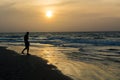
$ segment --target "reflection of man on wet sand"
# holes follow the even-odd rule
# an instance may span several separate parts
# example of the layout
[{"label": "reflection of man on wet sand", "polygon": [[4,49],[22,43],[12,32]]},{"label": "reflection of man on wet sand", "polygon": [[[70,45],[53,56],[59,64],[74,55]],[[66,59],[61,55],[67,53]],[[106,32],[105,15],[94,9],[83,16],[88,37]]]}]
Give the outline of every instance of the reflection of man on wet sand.
[{"label": "reflection of man on wet sand", "polygon": [[28,40],[29,38],[29,32],[26,32],[25,36],[24,37],[25,48],[23,49],[22,54],[24,54],[24,51],[27,50],[27,55],[29,55],[29,48],[30,44]]}]

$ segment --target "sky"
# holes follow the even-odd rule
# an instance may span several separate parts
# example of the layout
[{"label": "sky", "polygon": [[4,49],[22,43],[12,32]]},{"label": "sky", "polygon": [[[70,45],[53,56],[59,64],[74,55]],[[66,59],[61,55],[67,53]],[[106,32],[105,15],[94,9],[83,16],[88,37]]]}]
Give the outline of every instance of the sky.
[{"label": "sky", "polygon": [[[34,32],[59,32],[84,31],[120,31],[120,0],[0,0],[0,32],[23,32],[27,31]],[[47,11],[51,11],[52,12],[52,16],[51,17],[47,17],[46,14]]]}]

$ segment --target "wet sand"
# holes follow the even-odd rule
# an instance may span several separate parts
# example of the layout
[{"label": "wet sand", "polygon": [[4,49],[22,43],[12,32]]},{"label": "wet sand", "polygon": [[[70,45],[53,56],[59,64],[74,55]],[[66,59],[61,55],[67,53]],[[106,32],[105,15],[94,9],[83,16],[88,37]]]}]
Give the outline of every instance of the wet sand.
[{"label": "wet sand", "polygon": [[73,80],[68,77],[62,74],[61,71],[58,70],[57,67],[51,64],[47,64],[48,61],[34,55],[28,55],[30,56],[25,55],[21,55],[21,54],[11,50],[6,49],[6,47],[0,47],[0,80]]},{"label": "wet sand", "polygon": [[[31,72],[32,74],[39,73],[40,70],[39,69],[37,65],[36,67],[36,63],[38,65],[40,66],[43,61],[38,61],[44,59],[48,61],[47,63],[45,60],[45,64],[49,66],[49,65],[51,66],[52,64],[52,68],[55,69],[55,73],[56,72],[56,68],[58,69],[57,72],[60,72],[61,75],[64,76],[65,79],[58,78],[58,79],[55,77],[54,79],[52,78],[49,79],[52,80],[66,80],[66,76],[68,76],[74,80],[120,80],[119,73],[120,75],[120,69],[119,71],[120,66],[120,62],[119,64],[120,59],[120,55],[118,54],[116,54],[112,53],[116,51],[116,49],[111,49],[109,46],[108,48],[104,47],[91,47],[91,49],[86,48],[86,50],[84,49],[81,51],[78,50],[80,49],[73,48],[57,47],[46,45],[48,46],[42,45],[44,46],[35,47],[31,47],[30,50],[30,54],[35,57],[37,57],[37,59],[32,57],[33,58],[30,58],[24,55],[20,55],[22,54],[20,53],[23,48],[22,46],[10,46],[8,49],[15,51],[16,54],[20,56],[21,57],[17,59],[19,59],[23,58],[21,62],[22,66],[23,65],[22,61],[25,62],[24,64],[26,65],[26,62],[28,66],[27,66],[29,69],[29,66],[33,67],[36,71]],[[79,54],[79,56],[75,56],[72,54]],[[25,61],[29,59],[29,63],[28,63]],[[50,74],[50,77],[55,76],[53,72],[53,75],[51,76]],[[38,79],[40,80],[44,80],[44,79]],[[99,53],[97,52],[95,51],[99,51]],[[31,80],[35,80],[33,79],[31,78]],[[27,70],[27,67],[26,69],[23,70]],[[26,72],[30,71],[28,70],[29,71],[24,71]],[[39,75],[38,75],[39,77],[41,76]],[[45,80],[48,80],[46,78]],[[10,51],[9,53],[11,54]],[[27,57],[28,59],[25,58]],[[50,73],[52,74],[51,71]],[[53,66],[54,64],[54,68]],[[35,72],[37,71],[37,73]],[[118,48],[119,50],[119,47]],[[86,51],[88,52],[85,52]],[[78,57],[80,58],[77,58]],[[80,60],[77,60],[78,59]],[[31,76],[32,78],[32,75]],[[67,78],[68,80],[68,77]]]}]

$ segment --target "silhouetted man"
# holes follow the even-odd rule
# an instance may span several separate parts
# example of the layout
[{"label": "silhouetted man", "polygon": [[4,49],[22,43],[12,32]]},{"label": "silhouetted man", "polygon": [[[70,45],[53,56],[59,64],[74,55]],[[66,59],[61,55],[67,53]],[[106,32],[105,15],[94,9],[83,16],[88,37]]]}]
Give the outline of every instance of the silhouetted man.
[{"label": "silhouetted man", "polygon": [[29,32],[26,32],[25,36],[24,34],[24,39],[25,47],[22,52],[23,55],[24,53],[24,51],[27,50],[27,55],[29,55],[29,48],[30,44],[28,40],[29,38]]}]

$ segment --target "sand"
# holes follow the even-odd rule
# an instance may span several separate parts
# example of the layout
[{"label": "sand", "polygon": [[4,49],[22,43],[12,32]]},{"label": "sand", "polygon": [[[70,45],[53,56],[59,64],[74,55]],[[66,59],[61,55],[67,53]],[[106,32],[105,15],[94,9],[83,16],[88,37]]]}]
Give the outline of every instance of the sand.
[{"label": "sand", "polygon": [[6,47],[0,47],[0,80],[71,80],[70,78],[62,74],[57,68],[57,67],[51,64],[47,64],[48,61],[34,55],[28,55],[30,56],[25,55],[21,55],[21,54],[11,50],[6,49]]},{"label": "sand", "polygon": [[[113,62],[113,61],[107,58],[111,58],[109,57],[103,56],[102,52],[98,55],[99,54],[80,54],[80,60],[73,60],[69,58],[68,57],[67,55],[75,54],[71,52],[81,53],[75,48],[66,48],[54,47],[47,45],[48,46],[43,45],[43,46],[38,47],[40,48],[32,47],[30,49],[30,56],[22,55],[21,56],[21,52],[23,48],[23,46],[10,46],[6,49],[2,47],[0,49],[0,64],[4,65],[0,67],[0,78],[4,80],[72,80],[70,79],[75,80],[120,80],[119,74],[120,72],[119,67],[120,69],[120,66],[119,61]],[[103,58],[107,60],[102,61],[102,59],[100,62],[99,58]],[[118,54],[116,58],[120,58]],[[99,57],[95,57],[97,56],[101,56]],[[104,55],[106,55],[105,52]],[[114,57],[113,55],[112,59]],[[90,53],[89,49],[88,50]],[[94,61],[93,59],[94,56]],[[94,49],[93,47],[92,49]],[[99,51],[99,48],[98,49]],[[101,48],[100,49],[101,51]],[[97,59],[99,60],[96,60]],[[5,74],[2,74],[3,73]]]}]

